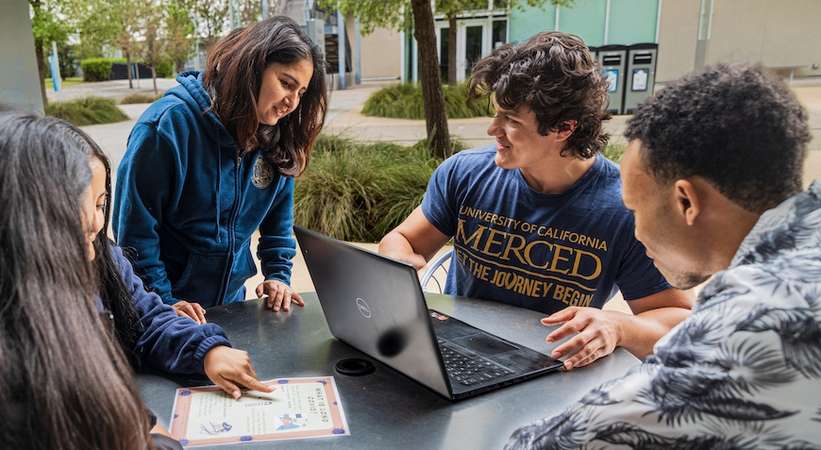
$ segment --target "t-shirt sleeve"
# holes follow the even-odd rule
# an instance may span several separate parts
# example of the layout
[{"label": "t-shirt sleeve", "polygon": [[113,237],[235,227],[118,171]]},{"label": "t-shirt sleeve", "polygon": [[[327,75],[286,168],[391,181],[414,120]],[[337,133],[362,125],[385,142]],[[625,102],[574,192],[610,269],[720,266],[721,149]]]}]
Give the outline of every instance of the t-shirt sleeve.
[{"label": "t-shirt sleeve", "polygon": [[625,300],[629,301],[639,299],[662,291],[672,287],[664,278],[647,255],[644,245],[633,237],[631,225],[628,246],[621,263],[616,282]]},{"label": "t-shirt sleeve", "polygon": [[421,205],[422,211],[427,220],[436,227],[439,231],[448,236],[453,236],[455,233],[457,217],[457,206],[456,185],[455,181],[457,156],[453,156],[442,163],[434,172],[430,179]]}]

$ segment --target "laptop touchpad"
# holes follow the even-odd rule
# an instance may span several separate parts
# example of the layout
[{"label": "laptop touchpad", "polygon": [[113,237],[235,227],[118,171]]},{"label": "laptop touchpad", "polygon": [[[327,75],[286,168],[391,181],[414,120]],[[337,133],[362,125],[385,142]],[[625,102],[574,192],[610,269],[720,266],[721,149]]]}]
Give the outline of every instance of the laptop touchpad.
[{"label": "laptop touchpad", "polygon": [[480,354],[492,355],[519,349],[516,347],[508,344],[498,339],[495,339],[482,333],[479,333],[452,339],[452,342]]}]

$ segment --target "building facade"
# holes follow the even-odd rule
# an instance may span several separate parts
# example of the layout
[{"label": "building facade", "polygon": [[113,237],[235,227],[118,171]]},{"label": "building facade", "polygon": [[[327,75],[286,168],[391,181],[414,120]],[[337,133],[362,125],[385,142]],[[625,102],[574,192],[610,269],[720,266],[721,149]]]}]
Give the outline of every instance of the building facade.
[{"label": "building facade", "polygon": [[[520,42],[541,31],[559,30],[578,35],[591,47],[615,45],[657,44],[654,83],[655,88],[703,65],[721,62],[756,62],[773,69],[787,77],[821,76],[821,47],[814,44],[821,39],[821,27],[817,26],[817,17],[821,17],[821,0],[784,0],[777,2],[762,0],[575,0],[572,7],[557,7],[548,2],[540,7],[525,6],[509,8],[506,0],[488,0],[487,8],[461,13],[457,22],[457,80],[465,79],[473,62],[502,43]],[[377,30],[370,35],[362,37],[362,76],[363,80],[376,79],[418,80],[418,49],[411,34],[386,30]],[[435,16],[438,52],[443,74],[447,72],[448,21],[440,14]]]}]

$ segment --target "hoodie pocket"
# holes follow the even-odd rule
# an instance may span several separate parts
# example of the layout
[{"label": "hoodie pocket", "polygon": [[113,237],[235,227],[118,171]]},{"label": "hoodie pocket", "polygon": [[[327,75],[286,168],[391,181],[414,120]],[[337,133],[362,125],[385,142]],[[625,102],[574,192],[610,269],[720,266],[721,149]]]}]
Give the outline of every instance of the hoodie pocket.
[{"label": "hoodie pocket", "polygon": [[[246,281],[257,273],[257,268],[252,256],[250,249],[246,248],[238,253],[235,258],[231,276],[225,298],[225,303],[231,303],[245,300],[246,296],[244,286]],[[255,296],[255,292],[252,291],[252,296]],[[257,286],[253,286],[253,289]]]},{"label": "hoodie pocket", "polygon": [[220,290],[224,274],[227,255],[205,255],[194,253],[190,253],[184,269],[176,281],[172,281],[172,293],[175,298],[199,303],[205,308],[219,304]]}]

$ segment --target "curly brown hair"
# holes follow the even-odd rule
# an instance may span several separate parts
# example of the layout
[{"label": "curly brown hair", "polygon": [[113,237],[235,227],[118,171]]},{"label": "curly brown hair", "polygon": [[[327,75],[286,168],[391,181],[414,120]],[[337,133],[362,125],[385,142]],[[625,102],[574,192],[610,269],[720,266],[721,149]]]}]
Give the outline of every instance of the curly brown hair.
[{"label": "curly brown hair", "polygon": [[581,38],[563,32],[542,32],[517,45],[506,44],[498,48],[475,65],[471,75],[469,87],[472,99],[492,93],[501,108],[513,110],[524,104],[535,113],[540,135],[563,129],[566,121],[576,121],[577,125],[560,154],[587,160],[603,149],[609,137],[602,129],[602,122],[611,118],[607,111],[607,82],[593,56]]}]

